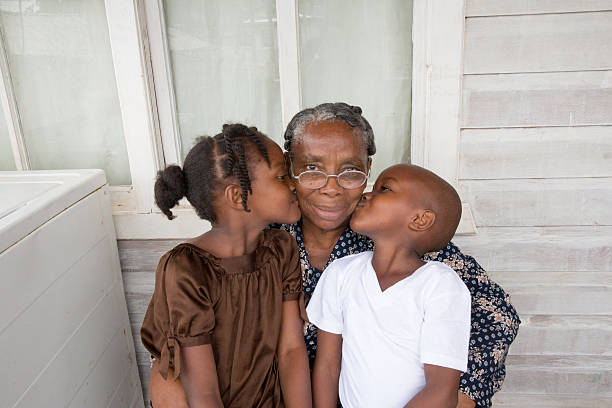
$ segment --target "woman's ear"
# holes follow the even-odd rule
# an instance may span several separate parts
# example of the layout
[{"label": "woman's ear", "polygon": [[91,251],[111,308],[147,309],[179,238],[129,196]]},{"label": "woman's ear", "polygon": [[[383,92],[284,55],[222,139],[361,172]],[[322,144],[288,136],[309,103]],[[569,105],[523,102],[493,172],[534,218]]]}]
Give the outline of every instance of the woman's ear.
[{"label": "woman's ear", "polygon": [[231,208],[238,210],[244,210],[244,207],[242,205],[242,190],[239,185],[233,184],[228,184],[225,188],[224,193],[224,197],[225,201],[229,206]]},{"label": "woman's ear", "polygon": [[430,229],[434,225],[435,221],[436,215],[433,211],[429,210],[419,210],[409,219],[409,228],[415,231],[426,231]]}]

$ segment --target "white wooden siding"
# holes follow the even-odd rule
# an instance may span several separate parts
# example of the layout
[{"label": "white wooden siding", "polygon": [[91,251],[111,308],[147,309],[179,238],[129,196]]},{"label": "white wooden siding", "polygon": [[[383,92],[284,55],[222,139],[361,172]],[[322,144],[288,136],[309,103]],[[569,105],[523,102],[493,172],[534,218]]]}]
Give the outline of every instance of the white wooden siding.
[{"label": "white wooden siding", "polygon": [[612,177],[612,128],[607,126],[588,126],[582,127],[502,128],[498,129],[464,129],[461,134],[459,170],[459,179],[548,178]]},{"label": "white wooden siding", "polygon": [[480,73],[536,72],[592,70],[612,69],[612,45],[609,28],[612,24],[612,11],[606,12],[559,14],[481,17],[466,19],[465,57],[464,74]]},{"label": "white wooden siding", "polygon": [[466,8],[462,120],[460,141],[459,184],[463,199],[471,205],[478,235],[456,237],[455,243],[478,260],[511,296],[523,322],[507,361],[508,374],[502,390],[495,398],[494,406],[515,407],[595,407],[612,406],[612,359],[608,351],[612,336],[612,118],[612,1],[526,0],[467,0]]}]

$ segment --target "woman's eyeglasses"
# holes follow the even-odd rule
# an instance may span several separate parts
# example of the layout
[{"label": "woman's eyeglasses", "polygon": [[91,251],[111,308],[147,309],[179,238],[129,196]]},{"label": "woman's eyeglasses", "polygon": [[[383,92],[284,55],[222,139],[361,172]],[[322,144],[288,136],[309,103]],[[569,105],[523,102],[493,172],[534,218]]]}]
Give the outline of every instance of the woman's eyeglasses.
[{"label": "woman's eyeglasses", "polygon": [[291,174],[292,178],[297,179],[301,186],[308,189],[318,189],[323,187],[327,184],[329,177],[335,177],[339,186],[345,189],[355,189],[361,187],[367,181],[368,175],[362,171],[356,170],[345,170],[336,175],[332,174],[328,174],[322,171],[314,170],[307,170],[295,176],[293,170],[293,165],[291,162]]}]

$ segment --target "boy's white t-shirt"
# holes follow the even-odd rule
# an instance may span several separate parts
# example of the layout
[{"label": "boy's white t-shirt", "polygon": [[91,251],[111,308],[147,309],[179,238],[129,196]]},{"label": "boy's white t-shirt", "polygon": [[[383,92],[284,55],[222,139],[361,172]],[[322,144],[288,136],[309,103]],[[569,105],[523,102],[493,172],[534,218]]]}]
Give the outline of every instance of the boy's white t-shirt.
[{"label": "boy's white t-shirt", "polygon": [[324,331],[342,335],[342,357],[339,385],[339,395],[343,407],[404,407],[425,385],[424,364],[438,365],[462,371],[466,371],[470,328],[470,313],[471,299],[469,291],[457,274],[445,264],[435,261],[428,262],[408,277],[398,282],[382,292],[371,262],[373,253],[369,251],[335,260],[323,273],[308,304],[307,312],[310,322]]}]

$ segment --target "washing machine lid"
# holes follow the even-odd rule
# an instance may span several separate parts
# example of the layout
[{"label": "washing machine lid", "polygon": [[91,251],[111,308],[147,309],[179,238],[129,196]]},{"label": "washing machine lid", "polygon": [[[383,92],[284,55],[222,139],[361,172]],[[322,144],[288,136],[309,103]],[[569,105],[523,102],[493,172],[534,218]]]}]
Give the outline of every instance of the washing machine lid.
[{"label": "washing machine lid", "polygon": [[53,170],[49,171],[0,171],[0,253],[79,200],[106,184],[106,179],[103,170]]}]

